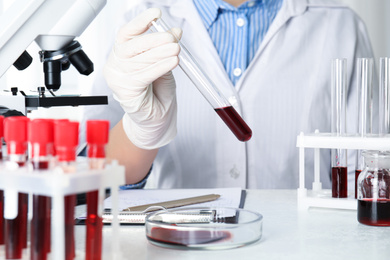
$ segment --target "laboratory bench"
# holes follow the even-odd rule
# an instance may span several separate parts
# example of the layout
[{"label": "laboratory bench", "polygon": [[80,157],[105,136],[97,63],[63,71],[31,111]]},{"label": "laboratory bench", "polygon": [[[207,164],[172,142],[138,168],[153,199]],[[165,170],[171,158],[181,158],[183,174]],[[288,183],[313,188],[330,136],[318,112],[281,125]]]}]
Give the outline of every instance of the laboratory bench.
[{"label": "laboratory bench", "polygon": [[[348,210],[321,208],[298,209],[297,202],[297,190],[247,190],[244,208],[258,212],[263,215],[263,234],[260,241],[238,248],[223,250],[182,250],[159,247],[152,244],[146,238],[144,225],[121,226],[119,231],[121,259],[157,259],[161,260],[168,259],[211,259],[215,260],[235,259],[239,260],[254,259],[265,259],[269,260],[276,259],[330,259],[334,260],[338,259],[347,260],[368,259],[373,260],[390,259],[390,227],[378,227],[362,225],[357,220],[357,210]],[[76,244],[77,250],[84,250],[85,226],[76,226]],[[104,226],[103,231],[104,246],[103,251],[107,253],[110,249],[110,241],[112,234],[111,226]],[[85,211],[85,206],[78,206],[75,212],[80,213]]]}]

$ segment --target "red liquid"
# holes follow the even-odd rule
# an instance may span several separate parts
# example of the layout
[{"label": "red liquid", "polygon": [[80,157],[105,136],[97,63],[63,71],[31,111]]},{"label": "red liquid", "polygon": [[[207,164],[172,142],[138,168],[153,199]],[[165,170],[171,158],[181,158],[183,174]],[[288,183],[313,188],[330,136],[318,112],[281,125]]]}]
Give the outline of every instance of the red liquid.
[{"label": "red liquid", "polygon": [[332,197],[337,198],[344,198],[348,197],[347,182],[347,167],[332,167]]},{"label": "red liquid", "polygon": [[5,230],[5,234],[6,238],[5,242],[6,254],[6,259],[22,259],[22,252],[23,248],[27,248],[27,219],[28,199],[28,195],[23,193],[18,193],[18,216],[14,219],[10,219],[12,220],[6,219],[5,222],[6,227]]},{"label": "red liquid", "polygon": [[0,191],[0,245],[4,244],[4,211],[4,193],[1,189]]},{"label": "red liquid", "polygon": [[365,199],[361,200],[358,200],[358,221],[363,224],[375,226],[390,226],[390,199],[378,199],[375,201],[372,199]]},{"label": "red liquid", "polygon": [[101,260],[102,242],[102,225],[103,227],[102,218],[98,214],[98,191],[87,192],[87,214],[86,225],[87,231],[86,256],[86,260]]},{"label": "red liquid", "polygon": [[74,229],[74,210],[76,203],[76,195],[69,195],[65,196],[65,249],[65,259],[68,260],[72,260],[75,256],[75,250]]},{"label": "red liquid", "polygon": [[157,227],[153,227],[151,230],[151,233],[147,238],[152,241],[169,244],[189,246],[194,245],[205,244],[219,241],[225,239],[231,238],[231,234],[226,231],[204,231],[200,230],[196,231],[184,231],[173,229],[168,229]]},{"label": "red liquid", "polygon": [[361,172],[361,170],[355,170],[355,199],[357,199],[357,194],[358,192],[357,193],[358,189],[357,184],[358,178]]},{"label": "red liquid", "polygon": [[252,135],[252,131],[246,123],[232,106],[227,106],[229,107],[219,108],[215,109],[216,112],[229,128],[237,138],[238,140],[243,141],[249,141]]},{"label": "red liquid", "polygon": [[[48,252],[50,252],[50,227],[51,209],[51,201],[50,197],[34,195],[33,198],[33,217],[31,221],[31,243],[30,256],[31,260],[46,260]],[[32,162],[34,170],[41,170],[48,169],[49,165],[48,161],[41,161],[37,162]]]}]

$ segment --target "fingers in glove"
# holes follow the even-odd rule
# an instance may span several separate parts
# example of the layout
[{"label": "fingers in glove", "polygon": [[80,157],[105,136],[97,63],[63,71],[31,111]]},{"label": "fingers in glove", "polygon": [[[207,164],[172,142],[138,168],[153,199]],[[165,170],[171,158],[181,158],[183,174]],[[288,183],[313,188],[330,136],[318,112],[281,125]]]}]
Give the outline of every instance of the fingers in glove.
[{"label": "fingers in glove", "polygon": [[118,32],[116,40],[117,43],[122,43],[132,39],[133,38],[144,33],[145,32],[149,29],[149,26],[152,21],[161,17],[161,10],[157,8],[150,8],[140,14],[127,24],[121,28]]},{"label": "fingers in glove", "polygon": [[171,33],[167,32],[163,32],[157,33],[146,34],[132,39],[132,40],[125,42],[121,44],[115,44],[114,49],[115,47],[115,53],[118,58],[123,59],[130,58],[147,51],[165,44],[177,42],[177,39]]},{"label": "fingers in glove", "polygon": [[153,64],[143,69],[144,70],[137,71],[137,77],[138,79],[142,79],[142,82],[138,82],[139,84],[141,83],[147,85],[151,84],[154,81],[158,78],[162,76],[175,68],[179,63],[179,58],[176,56],[172,57],[170,57]]},{"label": "fingers in glove", "polygon": [[122,72],[129,73],[144,69],[152,64],[153,64],[170,57],[178,56],[180,50],[180,46],[176,43],[170,43],[157,47],[145,52],[141,54],[128,59],[115,60]]}]

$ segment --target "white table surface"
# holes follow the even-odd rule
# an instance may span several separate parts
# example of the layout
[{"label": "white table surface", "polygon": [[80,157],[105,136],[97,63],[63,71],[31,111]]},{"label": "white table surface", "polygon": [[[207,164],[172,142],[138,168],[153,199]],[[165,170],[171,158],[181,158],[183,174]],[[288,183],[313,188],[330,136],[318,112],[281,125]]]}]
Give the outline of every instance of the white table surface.
[{"label": "white table surface", "polygon": [[[217,260],[235,259],[239,260],[254,259],[329,259],[333,260],[340,259],[344,260],[353,259],[375,260],[390,259],[390,227],[373,227],[360,224],[357,220],[357,214],[355,210],[343,210],[312,208],[308,210],[297,210],[297,190],[248,190],[244,208],[256,211],[262,214],[264,218],[263,225],[263,236],[259,242],[239,248],[225,250],[207,251],[181,250],[164,248],[153,245],[146,239],[144,226],[120,226],[120,241],[121,259],[199,259],[203,260],[210,259]],[[85,242],[85,226],[76,226],[76,248],[83,251]],[[110,226],[104,226],[103,232],[104,242],[104,252],[109,252],[109,242],[112,234]],[[78,212],[85,210],[82,205],[78,207]]]}]

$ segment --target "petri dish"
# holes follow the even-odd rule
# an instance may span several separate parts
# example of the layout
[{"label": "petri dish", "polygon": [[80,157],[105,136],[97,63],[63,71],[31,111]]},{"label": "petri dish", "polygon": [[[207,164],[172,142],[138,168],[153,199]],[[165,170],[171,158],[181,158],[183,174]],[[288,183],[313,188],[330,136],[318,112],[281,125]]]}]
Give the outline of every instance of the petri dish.
[{"label": "petri dish", "polygon": [[145,223],[146,231],[146,236],[150,243],[158,246],[170,248],[194,250],[213,250],[228,249],[240,247],[254,243],[260,240],[262,235],[262,228],[263,216],[256,212],[243,209],[233,208],[225,208],[221,207],[215,208],[187,208],[159,211],[146,217]]}]

